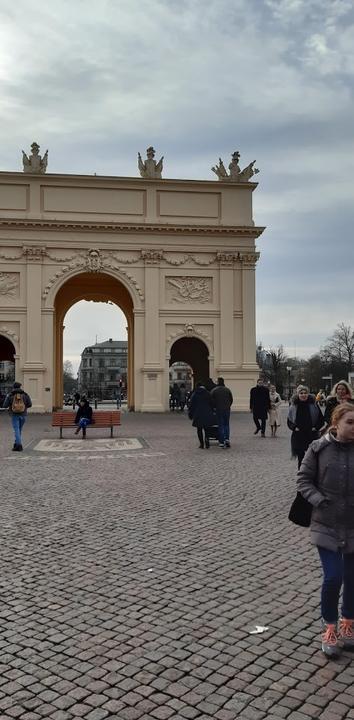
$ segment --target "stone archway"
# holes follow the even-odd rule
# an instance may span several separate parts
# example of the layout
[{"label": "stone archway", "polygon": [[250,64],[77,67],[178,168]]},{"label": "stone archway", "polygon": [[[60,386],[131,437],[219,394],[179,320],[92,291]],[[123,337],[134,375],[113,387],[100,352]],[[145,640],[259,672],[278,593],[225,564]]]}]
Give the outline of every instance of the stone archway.
[{"label": "stone archway", "polygon": [[194,387],[197,382],[203,381],[206,382],[210,374],[209,365],[209,352],[205,343],[197,337],[183,337],[176,340],[171,347],[169,365],[171,365],[176,362],[185,362],[193,369],[193,381]]},{"label": "stone archway", "polygon": [[134,409],[135,396],[134,387],[134,311],[132,298],[125,286],[117,279],[103,272],[83,272],[73,276],[62,285],[55,296],[54,305],[54,331],[53,335],[54,339],[54,407],[61,407],[63,398],[63,332],[65,315],[71,307],[81,300],[92,300],[96,302],[105,302],[110,301],[117,305],[124,313],[127,321],[128,343],[128,409]]}]

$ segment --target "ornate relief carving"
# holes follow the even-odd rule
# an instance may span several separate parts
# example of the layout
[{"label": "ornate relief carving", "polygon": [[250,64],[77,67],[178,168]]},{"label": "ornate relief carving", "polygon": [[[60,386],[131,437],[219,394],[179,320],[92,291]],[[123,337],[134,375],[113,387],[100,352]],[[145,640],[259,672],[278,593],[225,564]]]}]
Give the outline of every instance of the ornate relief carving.
[{"label": "ornate relief carving", "polygon": [[19,273],[8,273],[0,272],[0,296],[13,298],[19,295]]},{"label": "ornate relief carving", "polygon": [[173,266],[180,266],[190,261],[194,262],[196,265],[203,266],[209,266],[215,261],[216,257],[216,253],[205,253],[197,255],[189,253],[180,253],[168,252],[162,254],[166,262],[167,263]]},{"label": "ornate relief carving", "polygon": [[239,258],[243,265],[246,266],[254,267],[255,264],[258,260],[260,256],[260,252],[241,253],[243,252],[239,253]]},{"label": "ornate relief carving", "polygon": [[240,260],[240,254],[237,252],[232,253],[222,252],[218,252],[217,255],[217,259],[220,264],[227,265],[231,265]]},{"label": "ornate relief carving", "polygon": [[211,349],[212,349],[213,342],[211,334],[206,331],[211,328],[208,326],[198,326],[191,324],[187,323],[184,325],[177,325],[173,326],[172,332],[168,335],[167,340],[168,345],[174,340],[183,336],[189,336],[198,337],[206,341]]},{"label": "ornate relief carving", "polygon": [[7,255],[6,253],[0,252],[0,259],[7,261],[11,261],[20,260],[22,255],[22,251],[20,251],[20,253],[16,255]]},{"label": "ornate relief carving", "polygon": [[212,301],[212,278],[180,276],[175,277],[166,277],[166,293],[168,302],[187,303],[207,303]]},{"label": "ornate relief carving", "polygon": [[44,289],[42,293],[42,298],[45,299],[48,295],[51,288],[58,279],[62,276],[68,273],[76,268],[85,268],[85,259],[79,256],[76,260],[67,265],[66,265],[56,272],[50,279]]},{"label": "ornate relief carving", "polygon": [[116,271],[128,278],[130,282],[136,289],[137,293],[141,300],[144,300],[144,295],[136,279],[126,271],[114,263],[108,262],[106,257],[98,251],[92,250],[85,254],[80,254],[70,263],[60,268],[49,280],[42,293],[43,300],[45,300],[49,293],[52,287],[59,278],[75,269],[87,269],[92,272],[98,272],[104,270],[105,267],[118,270]]},{"label": "ornate relief carving", "polygon": [[141,256],[147,265],[155,265],[160,263],[164,256],[164,255],[163,251],[159,250],[141,250]]},{"label": "ornate relief carving", "polygon": [[99,272],[102,268],[103,263],[101,255],[99,250],[95,249],[92,249],[88,251],[86,258],[86,266],[89,272]]},{"label": "ornate relief carving", "polygon": [[26,257],[28,261],[33,262],[41,262],[42,260],[47,254],[46,248],[42,246],[24,246],[22,252],[25,257]]},{"label": "ornate relief carving", "polygon": [[73,260],[77,255],[76,253],[69,255],[55,255],[49,251],[47,251],[47,257],[54,262],[69,262]]},{"label": "ornate relief carving", "polygon": [[9,329],[8,327],[4,326],[0,326],[0,335],[3,334],[11,338],[13,341],[18,343],[19,342],[19,338],[16,334],[16,333]]},{"label": "ornate relief carving", "polygon": [[123,250],[120,254],[114,253],[116,252],[109,251],[109,255],[115,260],[119,263],[126,264],[133,264],[138,262],[141,258],[141,253],[136,253],[128,251],[124,252]]},{"label": "ornate relief carving", "polygon": [[127,277],[130,282],[136,289],[138,295],[143,302],[144,300],[144,294],[139,285],[136,279],[129,273],[125,270],[121,268],[116,268],[120,271],[118,272],[126,277]]},{"label": "ornate relief carving", "polygon": [[196,264],[200,266],[208,266],[215,262],[216,257],[216,253],[204,253],[206,254],[198,255],[191,255],[190,257],[193,261]]},{"label": "ornate relief carving", "polygon": [[189,254],[168,253],[164,253],[164,258],[166,262],[170,265],[175,266],[179,266],[184,264],[188,261],[190,257]]}]

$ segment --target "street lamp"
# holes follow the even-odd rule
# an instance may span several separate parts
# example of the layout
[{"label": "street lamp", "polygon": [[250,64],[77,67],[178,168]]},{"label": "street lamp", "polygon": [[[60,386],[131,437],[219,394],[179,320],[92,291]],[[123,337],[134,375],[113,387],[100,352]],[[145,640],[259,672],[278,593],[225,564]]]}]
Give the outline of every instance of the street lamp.
[{"label": "street lamp", "polygon": [[330,390],[332,386],[333,380],[333,374],[329,374],[328,376],[322,376],[322,380],[328,381],[329,379],[329,386],[327,382],[325,384],[325,392],[326,396],[328,395]]},{"label": "street lamp", "polygon": [[292,368],[291,366],[287,366],[286,369],[288,373],[288,399],[290,403],[291,391],[291,374]]}]

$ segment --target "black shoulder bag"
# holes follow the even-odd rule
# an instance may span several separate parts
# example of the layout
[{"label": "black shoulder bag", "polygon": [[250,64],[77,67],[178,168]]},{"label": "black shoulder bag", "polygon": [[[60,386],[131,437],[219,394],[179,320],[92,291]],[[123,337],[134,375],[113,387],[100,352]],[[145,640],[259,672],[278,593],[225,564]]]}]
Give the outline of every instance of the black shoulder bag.
[{"label": "black shoulder bag", "polygon": [[[303,497],[299,491],[298,491],[294,500],[290,508],[288,519],[295,524],[302,527],[309,527],[311,522],[312,513],[313,505]],[[318,472],[318,453],[316,453],[317,469]],[[316,488],[318,483],[315,483]],[[317,481],[317,474],[316,479]]]}]

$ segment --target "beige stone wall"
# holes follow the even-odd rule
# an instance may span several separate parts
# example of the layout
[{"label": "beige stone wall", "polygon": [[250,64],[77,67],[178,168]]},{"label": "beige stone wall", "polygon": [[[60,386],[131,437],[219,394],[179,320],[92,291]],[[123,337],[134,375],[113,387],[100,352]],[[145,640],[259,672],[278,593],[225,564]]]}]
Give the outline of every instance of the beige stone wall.
[{"label": "beige stone wall", "polygon": [[[65,290],[72,282],[68,304],[85,298],[88,291],[91,299],[105,299],[103,274],[109,277],[115,299],[129,317],[131,362],[130,375],[131,403],[136,410],[162,411],[168,408],[168,370],[170,350],[176,339],[192,336],[203,341],[208,349],[211,376],[222,375],[235,394],[237,409],[247,409],[249,390],[258,373],[255,357],[255,241],[264,228],[255,227],[252,217],[252,193],[257,184],[210,181],[154,180],[57,175],[36,176],[19,173],[0,173],[0,332],[13,342],[16,353],[16,373],[32,396],[34,411],[50,411],[58,401],[62,339],[59,318],[66,311]],[[80,278],[87,280],[80,291]]]}]

